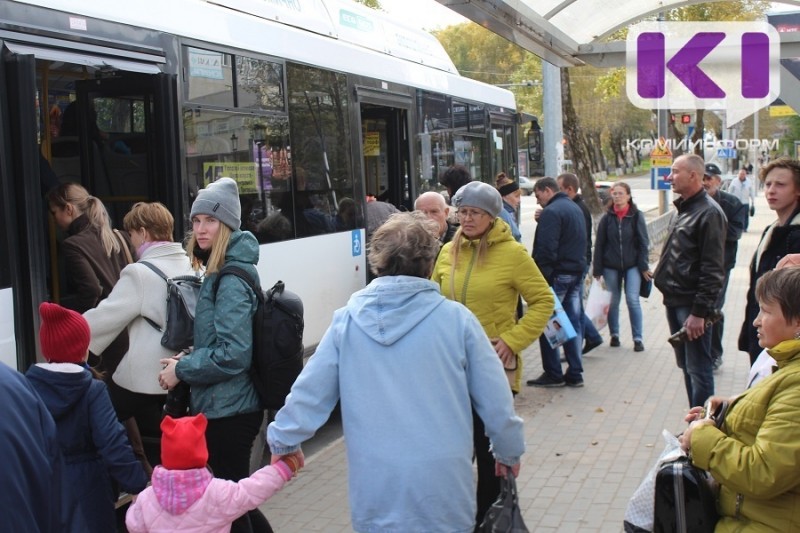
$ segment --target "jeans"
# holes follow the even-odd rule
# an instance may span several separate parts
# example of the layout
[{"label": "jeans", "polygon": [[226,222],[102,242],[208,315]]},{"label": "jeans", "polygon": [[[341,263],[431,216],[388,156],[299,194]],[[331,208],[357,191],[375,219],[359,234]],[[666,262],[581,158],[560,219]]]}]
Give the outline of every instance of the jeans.
[{"label": "jeans", "polygon": [[635,266],[624,271],[606,268],[603,269],[603,276],[606,286],[612,295],[608,316],[608,323],[611,336],[619,337],[620,326],[619,311],[622,286],[624,280],[625,297],[630,319],[633,341],[643,341],[643,318],[640,300],[641,273]]},{"label": "jeans", "polygon": [[[687,341],[674,349],[676,357],[677,366],[683,370],[686,389],[690,407],[702,406],[706,399],[714,394],[714,384],[713,367],[711,355],[711,328],[706,328],[704,334],[699,338],[692,341]],[[680,307],[665,307],[671,335],[675,333],[681,328],[691,312],[691,306],[684,306]]]},{"label": "jeans", "polygon": [[539,340],[543,370],[547,375],[556,380],[582,381],[582,362],[583,329],[582,276],[573,274],[556,274],[553,279],[553,289],[563,306],[565,311],[577,334],[576,338],[564,344],[563,347],[568,365],[566,375],[562,370],[558,350],[552,348],[543,333]]}]

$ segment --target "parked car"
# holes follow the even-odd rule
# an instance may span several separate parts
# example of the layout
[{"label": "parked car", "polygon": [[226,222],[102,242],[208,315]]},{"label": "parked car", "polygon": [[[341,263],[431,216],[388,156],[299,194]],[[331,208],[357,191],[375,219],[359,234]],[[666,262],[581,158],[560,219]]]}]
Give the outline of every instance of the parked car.
[{"label": "parked car", "polygon": [[533,192],[534,185],[535,181],[523,176],[519,176],[519,187],[523,195],[530,196]]},{"label": "parked car", "polygon": [[601,204],[606,202],[610,196],[610,190],[614,183],[610,181],[595,181],[595,187],[597,191]]}]

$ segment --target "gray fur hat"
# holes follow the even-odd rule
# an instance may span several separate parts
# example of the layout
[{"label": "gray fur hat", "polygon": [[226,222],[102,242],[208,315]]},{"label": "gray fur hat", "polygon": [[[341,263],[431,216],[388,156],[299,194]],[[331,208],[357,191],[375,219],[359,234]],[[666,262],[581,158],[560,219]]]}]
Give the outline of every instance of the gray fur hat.
[{"label": "gray fur hat", "polygon": [[494,218],[498,216],[502,207],[502,197],[495,187],[483,182],[473,181],[461,187],[454,195],[451,201],[452,205],[457,208],[467,206],[479,208],[487,212]]},{"label": "gray fur hat", "polygon": [[229,177],[223,177],[199,191],[191,209],[190,219],[197,215],[205,215],[215,218],[233,230],[239,229],[241,224],[241,207],[237,183]]}]

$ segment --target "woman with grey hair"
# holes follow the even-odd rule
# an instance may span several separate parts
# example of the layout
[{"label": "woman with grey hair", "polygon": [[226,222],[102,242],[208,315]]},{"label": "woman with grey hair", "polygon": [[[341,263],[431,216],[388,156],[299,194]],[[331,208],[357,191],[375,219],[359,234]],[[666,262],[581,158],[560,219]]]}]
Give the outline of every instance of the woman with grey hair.
[{"label": "woman with grey hair", "polygon": [[518,473],[520,456],[524,451],[522,420],[514,414],[513,402],[501,362],[472,312],[442,296],[436,283],[428,280],[440,245],[430,222],[419,212],[392,215],[374,234],[370,243],[370,265],[377,278],[353,295],[345,307],[335,312],[331,325],[268,430],[267,438],[274,459],[291,454],[301,455],[300,444],[314,434],[340,400],[349,469],[349,496],[353,528],[357,531],[418,531],[471,533],[475,525],[472,467],[472,405],[485,420],[499,474]]}]

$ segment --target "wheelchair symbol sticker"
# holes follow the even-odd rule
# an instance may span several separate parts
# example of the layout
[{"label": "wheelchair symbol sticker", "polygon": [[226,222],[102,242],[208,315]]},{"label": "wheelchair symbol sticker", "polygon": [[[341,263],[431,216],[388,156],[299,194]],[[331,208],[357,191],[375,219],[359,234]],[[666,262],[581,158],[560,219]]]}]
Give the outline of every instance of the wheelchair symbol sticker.
[{"label": "wheelchair symbol sticker", "polygon": [[360,230],[352,230],[351,234],[352,238],[352,257],[360,256],[362,253],[362,246],[361,239]]}]

